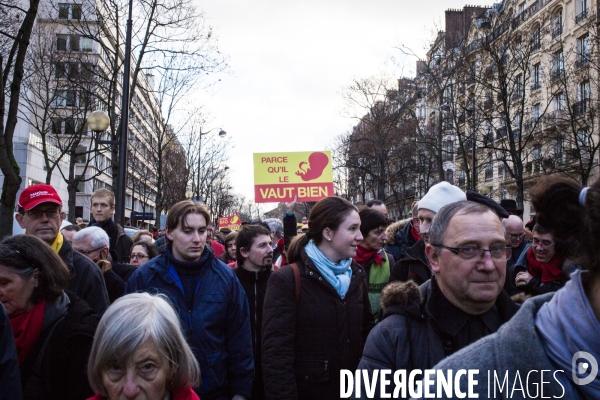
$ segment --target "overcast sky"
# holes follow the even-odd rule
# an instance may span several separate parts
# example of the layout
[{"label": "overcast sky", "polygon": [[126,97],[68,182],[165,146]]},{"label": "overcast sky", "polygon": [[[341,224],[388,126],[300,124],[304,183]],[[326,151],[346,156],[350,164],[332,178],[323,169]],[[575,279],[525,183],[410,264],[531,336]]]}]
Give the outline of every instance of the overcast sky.
[{"label": "overcast sky", "polygon": [[[197,3],[215,30],[221,51],[229,55],[230,73],[219,76],[221,80],[209,93],[199,94],[196,100],[204,103],[211,116],[210,127],[221,127],[228,132],[235,146],[229,164],[234,191],[254,199],[252,153],[261,152],[313,151],[324,150],[334,137],[351,129],[355,121],[343,116],[344,103],[340,92],[351,83],[353,77],[368,77],[384,70],[392,70],[397,75],[411,76],[414,70],[415,59],[402,57],[396,48],[400,42],[424,55],[426,42],[437,29],[443,29],[444,10],[451,8],[462,8],[467,2],[455,0],[213,0],[204,0]],[[493,1],[483,0],[476,4],[491,5]],[[262,207],[266,211],[274,206],[269,204]]]}]

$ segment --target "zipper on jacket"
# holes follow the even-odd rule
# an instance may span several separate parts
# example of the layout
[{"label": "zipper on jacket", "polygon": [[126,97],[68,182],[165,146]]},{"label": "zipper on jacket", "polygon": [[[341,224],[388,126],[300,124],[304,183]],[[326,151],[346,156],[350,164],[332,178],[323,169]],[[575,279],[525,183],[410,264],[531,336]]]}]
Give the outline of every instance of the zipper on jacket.
[{"label": "zipper on jacket", "polygon": [[257,346],[257,336],[258,324],[257,317],[258,313],[257,304],[257,287],[259,275],[258,272],[255,272],[254,293],[254,303],[255,311],[254,318],[255,322],[254,333],[254,352],[255,360],[258,352]]},{"label": "zipper on jacket", "polygon": [[328,361],[325,361],[325,369],[323,370],[327,371],[328,369]]}]

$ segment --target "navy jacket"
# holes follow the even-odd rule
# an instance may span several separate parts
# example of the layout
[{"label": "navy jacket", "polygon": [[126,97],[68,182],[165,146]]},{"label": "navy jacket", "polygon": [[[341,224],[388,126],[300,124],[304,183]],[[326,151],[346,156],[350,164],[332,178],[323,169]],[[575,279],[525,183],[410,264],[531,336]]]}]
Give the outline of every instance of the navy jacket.
[{"label": "navy jacket", "polygon": [[188,310],[182,286],[174,280],[177,275],[173,266],[169,265],[166,254],[156,257],[137,269],[127,281],[126,294],[138,291],[154,293],[162,293],[168,296],[178,314],[188,341],[199,363],[201,369],[202,385],[195,390],[203,400],[219,399],[238,394],[250,397],[252,388],[254,368],[249,309],[246,295],[242,286],[232,270],[211,253],[207,263],[201,268],[199,285],[194,296],[192,309]]}]

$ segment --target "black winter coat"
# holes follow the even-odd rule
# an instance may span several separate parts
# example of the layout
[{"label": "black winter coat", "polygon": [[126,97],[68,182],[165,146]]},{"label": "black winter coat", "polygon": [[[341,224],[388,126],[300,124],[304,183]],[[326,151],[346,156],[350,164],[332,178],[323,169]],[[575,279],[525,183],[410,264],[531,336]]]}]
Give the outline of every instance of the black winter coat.
[{"label": "black winter coat", "polygon": [[[368,371],[369,376],[373,376],[374,370],[389,369],[393,371],[403,369],[407,371],[407,375],[414,369],[430,369],[443,359],[458,350],[453,342],[448,337],[444,337],[436,327],[428,311],[432,288],[431,279],[419,287],[412,282],[397,282],[389,285],[384,290],[381,301],[384,308],[383,319],[371,332],[364,348],[363,356],[358,367]],[[506,292],[502,291],[495,302],[495,306],[503,323],[509,320],[517,312],[519,307],[512,301]],[[366,399],[366,393],[363,386],[360,399]],[[375,396],[378,400],[380,391],[378,386]]]},{"label": "black winter coat", "polygon": [[105,282],[101,270],[92,260],[80,253],[74,250],[69,242],[65,240],[58,254],[69,269],[71,280],[68,289],[82,299],[101,317],[110,304]]},{"label": "black winter coat", "polygon": [[421,239],[412,246],[406,249],[406,256],[401,259],[391,268],[390,277],[390,282],[401,281],[399,282],[414,281],[417,285],[421,285],[432,277],[432,272],[429,266],[428,261],[425,255],[425,244]]},{"label": "black winter coat", "polygon": [[[54,310],[54,322],[47,324],[46,322],[49,312],[50,301],[46,305],[44,320],[44,326],[39,338],[20,368],[24,395],[24,399],[38,400],[79,400],[89,398],[94,394],[90,387],[87,376],[87,364],[96,328],[100,319],[85,302],[72,293],[67,292],[69,303],[66,311]],[[40,359],[40,353],[43,343],[47,339],[47,346]]]},{"label": "black winter coat", "polygon": [[352,261],[352,277],[348,291],[343,299],[323,277],[303,250],[302,261],[297,263],[300,272],[301,292],[297,302],[295,293],[296,289],[294,271],[289,264],[271,274],[268,284],[263,313],[262,365],[267,399],[303,399],[310,400],[340,398],[340,369],[356,370],[366,338],[374,323],[367,292],[365,271],[356,263]]},{"label": "black winter coat", "polygon": [[20,400],[24,397],[22,395],[21,382],[17,353],[9,318],[3,305],[0,302],[0,400]]},{"label": "black winter coat", "polygon": [[263,308],[267,285],[270,276],[272,272],[272,267],[270,266],[259,272],[255,272],[249,271],[240,266],[234,271],[246,293],[248,300],[253,343],[255,371],[252,392],[251,400],[260,400],[265,399],[264,383],[262,374],[261,355]]}]

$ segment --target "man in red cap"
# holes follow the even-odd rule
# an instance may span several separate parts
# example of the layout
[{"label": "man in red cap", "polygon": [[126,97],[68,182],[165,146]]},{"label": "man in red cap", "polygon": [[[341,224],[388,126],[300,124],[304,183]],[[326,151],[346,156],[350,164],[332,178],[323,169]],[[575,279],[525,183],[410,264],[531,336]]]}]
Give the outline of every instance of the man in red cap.
[{"label": "man in red cap", "polygon": [[51,185],[39,184],[25,188],[18,199],[18,214],[14,217],[26,234],[33,235],[44,241],[54,249],[68,267],[71,277],[71,281],[68,289],[87,302],[100,317],[109,306],[108,296],[101,270],[89,259],[82,254],[73,250],[70,243],[64,239],[60,231],[61,223],[64,217],[62,210],[62,201],[55,189]]}]

